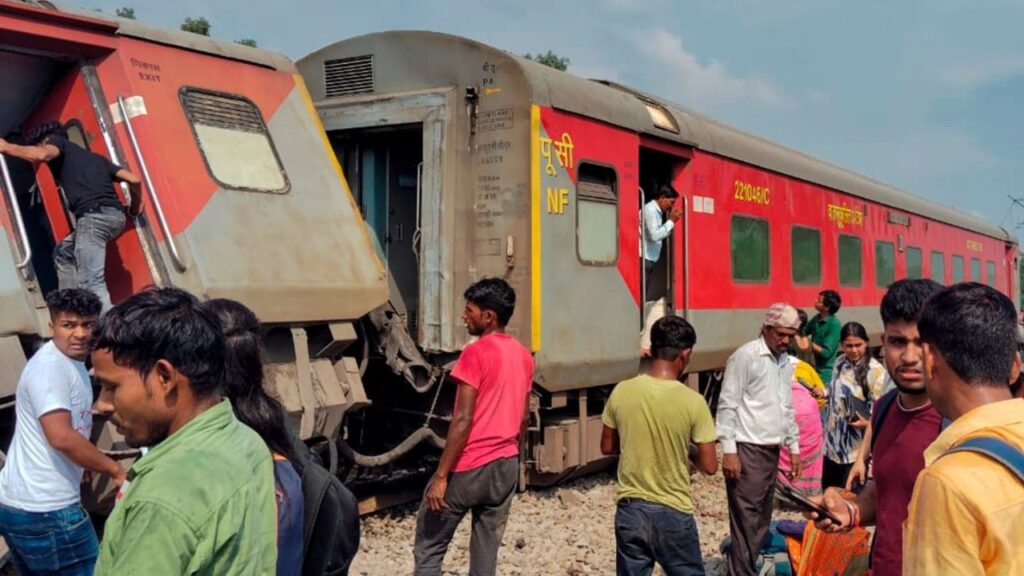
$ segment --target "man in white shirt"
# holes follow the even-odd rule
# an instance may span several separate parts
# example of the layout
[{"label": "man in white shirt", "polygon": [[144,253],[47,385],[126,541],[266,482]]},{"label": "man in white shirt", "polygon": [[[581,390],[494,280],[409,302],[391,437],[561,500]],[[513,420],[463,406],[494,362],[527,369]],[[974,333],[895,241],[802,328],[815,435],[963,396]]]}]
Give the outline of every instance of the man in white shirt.
[{"label": "man in white shirt", "polygon": [[[657,262],[660,258],[663,242],[670,234],[682,214],[682,209],[673,206],[680,195],[669,185],[662,185],[655,191],[655,197],[644,205],[643,210],[644,247],[645,283],[649,290],[651,275]],[[668,221],[663,217],[668,211]]]},{"label": "man in white shirt", "polygon": [[730,519],[731,545],[729,555],[729,573],[733,576],[755,576],[755,562],[770,524],[780,448],[783,443],[789,448],[793,465],[789,476],[792,481],[800,477],[799,436],[792,401],[790,385],[794,369],[786,354],[791,340],[796,334],[800,323],[797,311],[787,303],[775,303],[767,312],[758,338],[740,347],[727,361],[717,412],[717,431],[723,454],[722,467],[726,482]]},{"label": "man in white shirt", "polygon": [[126,473],[115,461],[103,454],[91,443],[93,390],[84,362],[93,328],[101,310],[101,303],[97,295],[82,289],[64,289],[52,293],[46,298],[51,317],[50,327],[54,338],[38,350],[25,366],[16,390],[16,427],[5,466],[0,472],[0,533],[10,548],[12,561],[21,576],[40,574],[91,574],[98,554],[98,541],[88,515],[80,504],[80,486],[84,469],[109,475],[120,485]]}]

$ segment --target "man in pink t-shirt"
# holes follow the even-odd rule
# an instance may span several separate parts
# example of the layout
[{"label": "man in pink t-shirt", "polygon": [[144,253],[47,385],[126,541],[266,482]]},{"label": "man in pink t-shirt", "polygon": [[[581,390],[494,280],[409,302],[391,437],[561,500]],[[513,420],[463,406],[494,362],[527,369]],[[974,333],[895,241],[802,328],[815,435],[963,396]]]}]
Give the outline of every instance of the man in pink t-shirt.
[{"label": "man in pink t-shirt", "polygon": [[443,454],[418,511],[414,551],[416,576],[440,575],[443,559],[456,528],[467,512],[472,512],[473,524],[470,545],[470,575],[475,576],[495,575],[497,555],[519,474],[518,455],[527,420],[527,401],[533,378],[533,361],[529,351],[504,330],[515,308],[515,292],[504,279],[486,278],[470,286],[464,295],[466,302],[462,318],[470,334],[479,338],[464,349],[449,377],[458,385],[453,417],[449,429]]}]

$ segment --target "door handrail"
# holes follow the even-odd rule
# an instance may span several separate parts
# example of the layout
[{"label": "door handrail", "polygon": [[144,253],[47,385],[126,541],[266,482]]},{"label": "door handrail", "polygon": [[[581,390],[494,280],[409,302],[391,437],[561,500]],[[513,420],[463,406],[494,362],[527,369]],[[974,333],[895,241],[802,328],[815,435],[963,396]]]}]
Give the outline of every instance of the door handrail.
[{"label": "door handrail", "polygon": [[23,254],[22,259],[16,266],[20,269],[24,269],[30,264],[32,256],[32,250],[29,241],[19,203],[14,189],[5,155],[0,154],[0,171],[2,171],[3,183],[9,199],[11,211],[13,215],[18,235],[22,245]]},{"label": "door handrail", "polygon": [[145,182],[150,194],[160,227],[168,246],[172,259],[179,271],[183,272],[188,268],[179,252],[174,238],[171,232],[156,189],[153,183],[135,134],[128,112],[124,95],[118,95],[117,100],[121,115],[125,125],[128,136]]}]

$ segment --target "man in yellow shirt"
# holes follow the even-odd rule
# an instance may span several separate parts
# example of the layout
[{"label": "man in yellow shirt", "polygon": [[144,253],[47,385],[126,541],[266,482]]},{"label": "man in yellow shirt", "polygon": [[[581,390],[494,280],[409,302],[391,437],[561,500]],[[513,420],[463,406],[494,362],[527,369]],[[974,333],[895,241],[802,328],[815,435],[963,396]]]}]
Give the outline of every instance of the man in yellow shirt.
[{"label": "man in yellow shirt", "polygon": [[926,467],[918,477],[904,528],[903,575],[1024,575],[1024,481],[997,459],[965,448],[963,443],[982,438],[1001,440],[1012,455],[1024,451],[1024,399],[1013,399],[1008,385],[1020,374],[1020,361],[1015,342],[1016,314],[1011,300],[995,290],[975,282],[947,287],[930,298],[922,310],[918,326],[924,349],[924,379],[929,397],[938,411],[952,422],[925,452]]},{"label": "man in yellow shirt", "polygon": [[693,327],[683,318],[670,316],[658,320],[651,329],[653,363],[647,373],[619,383],[613,391],[603,414],[602,452],[607,455],[619,454],[617,504],[615,523],[617,575],[624,576],[650,574],[656,561],[669,576],[704,574],[687,465],[690,443],[697,444],[699,457],[697,467],[710,476],[718,470],[715,448],[716,432],[709,408],[703,397],[680,382],[679,377],[687,366],[696,337]]}]

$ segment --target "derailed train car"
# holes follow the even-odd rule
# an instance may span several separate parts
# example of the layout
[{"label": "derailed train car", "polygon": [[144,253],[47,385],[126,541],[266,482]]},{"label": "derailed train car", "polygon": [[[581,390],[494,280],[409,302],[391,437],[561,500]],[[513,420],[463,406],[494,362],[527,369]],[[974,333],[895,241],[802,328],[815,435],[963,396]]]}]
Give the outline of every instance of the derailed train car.
[{"label": "derailed train car", "polygon": [[[444,390],[444,371],[469,338],[460,322],[461,290],[484,275],[504,277],[521,297],[509,329],[534,351],[537,366],[530,443],[523,465],[532,482],[550,481],[599,461],[600,411],[612,384],[636,373],[648,300],[689,319],[699,332],[689,380],[713,401],[715,383],[730,352],[755,335],[765,307],[781,299],[809,309],[821,289],[836,288],[843,296],[842,320],[859,320],[875,333],[881,329],[876,307],[890,281],[905,277],[932,277],[944,283],[979,280],[1015,297],[1019,247],[1003,229],[735,129],[667,101],[614,83],[585,80],[465,38],[427,32],[383,32],[340,41],[298,61],[322,122],[391,273],[391,303],[370,322],[381,358],[411,386],[368,378],[367,392],[374,405],[360,416],[359,432],[347,441],[358,449],[384,437],[393,444],[407,437],[396,457],[451,415],[450,390]],[[643,285],[639,215],[646,187],[667,182],[681,193],[684,212],[648,288]]]},{"label": "derailed train car", "polygon": [[[0,136],[13,140],[42,121],[58,119],[67,126],[71,140],[144,176],[145,210],[108,249],[107,278],[114,303],[149,285],[183,287],[204,298],[227,297],[245,302],[265,321],[269,384],[284,403],[302,438],[338,436],[346,410],[365,404],[358,362],[342,354],[358,337],[358,320],[388,300],[387,275],[327,142],[301,77],[290,60],[269,52],[89,12],[55,9],[50,4],[0,1]],[[11,158],[0,158],[4,176],[0,195],[0,448],[7,447],[14,424],[14,395],[20,373],[28,358],[49,334],[44,294],[57,286],[51,251],[71,230],[70,218],[48,169]],[[131,456],[109,427],[97,422],[93,431],[101,448]],[[92,496],[109,497],[108,486],[96,485]]]}]

